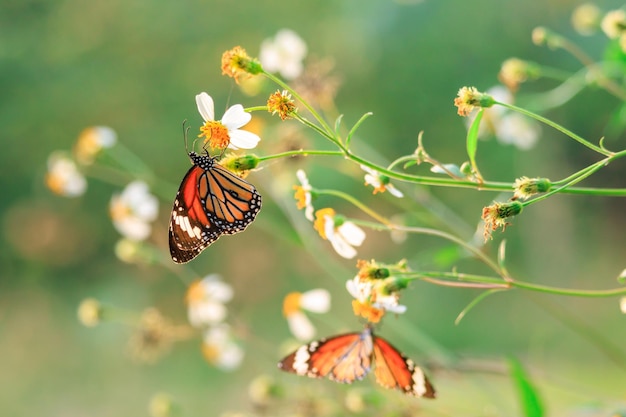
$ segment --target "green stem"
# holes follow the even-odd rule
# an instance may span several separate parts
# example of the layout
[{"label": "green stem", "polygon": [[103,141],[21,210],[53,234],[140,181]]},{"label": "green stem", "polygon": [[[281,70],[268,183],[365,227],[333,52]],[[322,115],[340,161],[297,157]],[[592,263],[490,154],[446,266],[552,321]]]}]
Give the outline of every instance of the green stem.
[{"label": "green stem", "polygon": [[344,153],[340,151],[335,151],[313,150],[294,150],[292,151],[288,151],[272,155],[261,157],[259,157],[259,161],[266,161],[274,159],[286,157],[301,156],[317,155],[338,156],[344,156]]},{"label": "green stem", "polygon": [[[480,184],[470,181],[457,180],[449,178],[440,178],[405,174],[393,171],[389,168],[382,167],[363,159],[348,151],[325,151],[296,150],[259,158],[265,160],[298,155],[319,155],[342,156],[356,163],[364,165],[390,178],[406,182],[425,185],[476,189],[482,191],[513,192],[513,183],[486,181]],[[588,187],[568,187],[559,191],[560,193],[571,194],[584,194],[621,197],[626,196],[626,189],[622,188],[612,188],[600,189]],[[391,165],[396,165],[406,160],[415,160],[410,156],[404,156],[394,161]],[[607,160],[612,160],[626,155],[626,151],[621,151],[613,155]],[[574,177],[581,173],[577,173],[569,177]],[[562,180],[555,184],[561,183],[567,180]],[[315,129],[320,129],[316,125]]]},{"label": "green stem", "polygon": [[[348,194],[339,191],[333,190],[314,190],[318,195],[322,195],[322,194],[334,196],[342,199],[349,202],[374,219],[386,226],[389,227],[390,223],[389,220],[379,214],[355,198]],[[355,221],[356,224],[359,221]]]},{"label": "green stem", "polygon": [[[449,283],[449,280],[466,281],[472,283],[478,283],[484,286],[483,288],[489,288],[508,289],[517,288],[552,294],[593,298],[607,297],[623,295],[626,295],[626,287],[616,288],[604,290],[585,290],[561,288],[529,283],[517,280],[510,279],[504,284],[500,278],[479,275],[458,273],[454,272],[444,272],[436,271],[434,272],[423,272],[402,274],[396,273],[396,275],[402,275],[409,279],[431,280],[439,278],[439,282]],[[464,282],[455,282],[456,286],[463,287]]]},{"label": "green stem", "polygon": [[535,113],[529,111],[520,107],[510,104],[495,101],[495,103],[500,105],[511,110],[518,112],[541,122],[547,125],[552,127],[570,137],[583,145],[597,152],[606,156],[610,156],[614,153],[603,149],[593,144],[560,125],[554,122]]},{"label": "green stem", "polygon": [[621,295],[626,295],[626,287],[603,290],[580,290],[559,288],[530,283],[519,281],[512,281],[508,283],[514,287],[540,292],[554,294],[569,296],[587,297],[590,298],[607,297]]}]

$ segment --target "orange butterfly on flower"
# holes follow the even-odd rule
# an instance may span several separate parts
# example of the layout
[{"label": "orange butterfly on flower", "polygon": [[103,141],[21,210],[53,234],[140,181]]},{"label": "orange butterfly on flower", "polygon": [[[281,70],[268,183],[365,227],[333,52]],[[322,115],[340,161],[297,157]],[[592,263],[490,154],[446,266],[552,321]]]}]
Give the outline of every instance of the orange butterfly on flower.
[{"label": "orange butterfly on flower", "polygon": [[[223,234],[233,234],[243,231],[256,217],[261,207],[261,197],[254,186],[219,164],[216,157],[211,157],[207,151],[204,156],[191,151],[188,154],[193,165],[183,178],[173,205],[169,229],[169,244],[172,260],[177,263],[185,263],[193,259]],[[244,111],[242,105],[235,105],[229,108],[220,121],[214,120],[214,102],[208,94],[202,93],[196,96],[197,107],[205,122],[200,130],[209,146],[216,148],[248,149],[255,147],[260,139],[256,134],[239,129],[251,120],[250,114]]]},{"label": "orange butterfly on flower", "polygon": [[435,390],[421,368],[415,365],[413,361],[402,354],[386,340],[373,334],[373,328],[368,324],[362,332],[348,333],[313,342],[302,346],[279,362],[278,367],[285,371],[314,378],[321,378],[326,377],[336,382],[349,384],[362,379],[374,368],[375,379],[381,386],[391,389],[397,389],[408,395],[418,397],[435,398]]}]

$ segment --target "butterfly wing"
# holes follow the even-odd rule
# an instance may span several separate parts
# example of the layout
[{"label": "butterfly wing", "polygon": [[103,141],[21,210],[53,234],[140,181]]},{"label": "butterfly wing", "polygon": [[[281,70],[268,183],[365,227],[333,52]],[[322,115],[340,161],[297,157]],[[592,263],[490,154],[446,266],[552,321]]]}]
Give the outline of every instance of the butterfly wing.
[{"label": "butterfly wing", "polygon": [[198,194],[198,180],[205,170],[194,164],[189,170],[183,179],[173,205],[169,230],[169,244],[171,257],[175,263],[186,263],[194,258],[221,235],[220,229],[210,220],[205,211],[204,206]]},{"label": "butterfly wing", "polygon": [[254,186],[215,162],[199,176],[198,189],[207,216],[224,234],[233,234],[243,231],[255,218],[261,207],[261,197]]},{"label": "butterfly wing", "polygon": [[170,254],[175,263],[186,263],[194,258],[223,234],[233,234],[243,231],[255,218],[261,207],[261,196],[252,185],[216,163],[212,157],[191,152],[189,155],[194,164],[184,177],[174,202],[169,231]]},{"label": "butterfly wing", "polygon": [[348,384],[364,378],[371,370],[373,349],[371,332],[365,331],[360,333],[350,333],[332,337],[304,345],[278,363],[278,367],[285,371],[316,378],[327,377],[334,381]]},{"label": "butterfly wing", "polygon": [[406,357],[385,340],[377,336],[373,336],[374,344],[375,371],[374,372],[377,382],[385,388],[398,389],[402,391],[406,394],[418,397],[435,398],[435,390],[420,367],[415,366],[414,362]]}]

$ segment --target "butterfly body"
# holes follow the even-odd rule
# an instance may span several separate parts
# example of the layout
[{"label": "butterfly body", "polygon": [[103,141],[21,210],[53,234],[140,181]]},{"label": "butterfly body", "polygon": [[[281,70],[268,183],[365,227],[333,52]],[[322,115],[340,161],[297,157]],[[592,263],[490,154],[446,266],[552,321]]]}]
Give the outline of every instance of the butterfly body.
[{"label": "butterfly body", "polygon": [[233,234],[243,231],[255,218],[261,207],[261,197],[253,185],[242,179],[219,164],[214,157],[190,152],[189,156],[193,164],[184,177],[180,186],[173,205],[169,230],[169,242],[171,258],[177,263],[185,263],[194,258],[223,234]]},{"label": "butterfly body", "polygon": [[321,378],[326,377],[334,381],[348,384],[363,379],[373,368],[376,381],[385,388],[396,389],[400,390],[406,394],[418,397],[434,398],[436,392],[422,370],[384,339],[374,335],[371,327],[367,326],[362,332],[344,334],[321,340],[302,346],[279,362],[278,367],[285,371],[315,378]]}]

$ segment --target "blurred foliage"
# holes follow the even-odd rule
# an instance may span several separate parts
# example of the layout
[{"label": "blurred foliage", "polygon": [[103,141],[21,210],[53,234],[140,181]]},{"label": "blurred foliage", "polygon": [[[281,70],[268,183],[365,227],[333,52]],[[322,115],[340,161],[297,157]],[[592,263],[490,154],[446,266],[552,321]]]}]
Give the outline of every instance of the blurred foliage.
[{"label": "blurred foliage", "polygon": [[[183,119],[199,124],[193,96],[207,90],[216,100],[216,114],[228,105],[247,101],[230,79],[220,76],[219,60],[223,51],[239,44],[255,55],[262,40],[284,27],[297,31],[307,43],[311,56],[330,57],[342,82],[335,104],[350,126],[367,110],[374,113],[352,144],[373,159],[388,160],[413,151],[420,129],[429,152],[441,161],[464,162],[466,129],[451,103],[460,85],[474,85],[484,90],[494,85],[501,62],[514,55],[575,72],[577,63],[562,52],[533,46],[529,34],[536,25],[548,26],[577,41],[598,60],[602,40],[577,36],[568,23],[575,1],[479,1],[365,2],[359,0],[300,2],[152,1],[4,0],[0,6],[0,136],[4,147],[0,159],[2,241],[0,295],[0,410],[4,416],[147,415],[150,399],[160,391],[172,395],[182,415],[216,415],[229,410],[248,410],[247,387],[252,379],[263,372],[286,384],[330,395],[339,403],[348,388],[277,374],[276,361],[285,353],[278,348],[289,334],[281,313],[282,297],[290,291],[324,287],[333,293],[332,316],[315,318],[320,336],[360,327],[352,315],[343,282],[354,274],[354,262],[339,260],[310,230],[296,236],[289,224],[294,221],[291,188],[297,167],[310,168],[311,182],[347,189],[366,199],[372,192],[329,168],[337,165],[331,158],[277,162],[252,178],[267,202],[254,226],[242,234],[220,240],[193,265],[198,274],[221,273],[236,291],[228,311],[246,335],[244,366],[231,374],[205,364],[196,339],[178,343],[169,355],[151,366],[134,363],[126,353],[130,330],[113,323],[86,329],[76,320],[76,308],[86,296],[139,312],[154,305],[176,323],[185,323],[184,287],[172,268],[126,265],[117,260],[112,250],[118,237],[108,218],[109,197],[121,188],[90,179],[87,194],[72,201],[52,195],[43,184],[47,156],[56,149],[70,149],[83,127],[104,124],[116,129],[120,141],[152,167],[173,199],[178,182],[188,166],[180,131]],[[559,298],[516,291],[487,298],[455,327],[455,317],[478,293],[416,283],[403,300],[410,310],[398,320],[388,320],[382,332],[411,357],[423,363],[447,352],[482,363],[476,369],[495,367],[493,373],[446,369],[433,372],[439,398],[430,403],[390,393],[407,410],[433,410],[432,415],[512,415],[519,407],[501,358],[520,357],[551,415],[608,415],[624,404],[624,319],[614,299]],[[623,266],[626,224],[623,199],[561,195],[526,210],[507,231],[509,270],[529,281],[576,288],[610,288]],[[560,178],[595,161],[596,156],[552,130],[544,129],[538,146],[526,152],[492,141],[479,143],[478,160],[483,175],[512,181],[522,175]],[[604,131],[619,103],[601,90],[587,90],[547,116],[588,139],[606,135],[607,147],[624,142],[623,130]],[[445,264],[445,241],[415,236],[397,248],[384,233],[370,231],[359,258],[403,259],[424,268]],[[473,233],[482,207],[496,199],[495,194],[445,188],[415,191],[419,199],[439,198],[466,228],[457,232],[467,238]],[[623,164],[614,164],[590,180],[590,185],[623,186]],[[154,238],[166,251],[166,231],[171,201],[162,201]],[[381,199],[370,199],[378,210],[391,214],[397,209]],[[277,151],[282,145],[266,134],[262,140]],[[622,5],[609,1],[596,3],[605,9]],[[547,81],[526,88],[542,90]],[[415,216],[438,217],[420,210]],[[338,203],[323,199],[319,207]],[[352,212],[347,204],[337,211]]]}]

